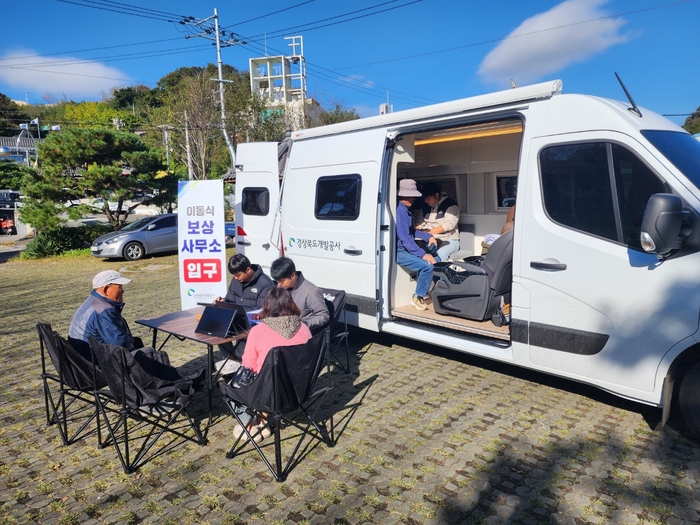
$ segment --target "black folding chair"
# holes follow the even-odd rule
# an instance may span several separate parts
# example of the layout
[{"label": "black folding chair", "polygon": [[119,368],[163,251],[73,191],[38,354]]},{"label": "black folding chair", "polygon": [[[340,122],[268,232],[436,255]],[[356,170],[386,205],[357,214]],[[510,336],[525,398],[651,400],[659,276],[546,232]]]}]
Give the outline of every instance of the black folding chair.
[{"label": "black folding chair", "polygon": [[[106,386],[106,381],[101,371],[74,349],[70,343],[53,331],[50,324],[41,322],[36,325],[40,343],[42,372],[47,426],[56,424],[64,445],[68,446],[91,432],[87,429],[94,418],[97,422],[98,442],[101,441],[98,406],[95,399],[95,391]],[[46,354],[47,352],[57,374],[47,372]],[[69,424],[79,427],[73,432],[69,431]]]},{"label": "black folding chair", "polygon": [[[99,363],[109,388],[100,392],[106,397],[113,399],[113,408],[104,403],[102,397],[97,396],[98,406],[125,473],[130,474],[152,458],[161,454],[177,444],[177,438],[192,441],[203,446],[206,441],[186,410],[192,395],[203,387],[205,375],[205,369],[184,377],[170,364],[166,354],[149,348],[138,350],[133,354],[122,347],[101,343],[90,337],[89,342],[93,357]],[[151,449],[166,432],[172,434],[172,439],[151,456],[146,457]],[[130,454],[130,441],[138,440],[141,444],[132,460]],[[190,429],[195,436],[188,435]]]},{"label": "black folding chair", "polygon": [[[330,314],[330,319],[328,325],[330,332],[330,342],[329,351],[331,362],[347,374],[350,370],[349,331],[348,332],[345,304],[346,294],[344,290],[338,290],[326,288],[320,288]],[[345,365],[341,360],[340,355],[344,345],[345,353]]]},{"label": "black folding chair", "polygon": [[[307,436],[313,439],[307,442],[307,448],[315,439],[331,447],[335,445],[332,409],[332,387],[328,349],[329,331],[325,330],[303,345],[277,347],[270,350],[256,379],[249,385],[233,389],[226,381],[218,383],[227,406],[245,432],[238,437],[227,454],[227,458],[232,458],[244,451],[248,442],[252,444],[278,482],[284,481],[301,458],[302,446]],[[265,421],[264,427],[274,434],[274,466],[260,445],[254,439],[255,435],[263,431],[258,426],[249,431],[236,410],[236,405],[245,405],[250,416]],[[281,430],[292,427],[302,432],[294,445],[295,435],[287,438],[294,447],[283,466]],[[327,397],[330,401],[330,407],[325,419],[320,418],[320,412]],[[325,385],[317,387],[317,380],[325,366]]]}]

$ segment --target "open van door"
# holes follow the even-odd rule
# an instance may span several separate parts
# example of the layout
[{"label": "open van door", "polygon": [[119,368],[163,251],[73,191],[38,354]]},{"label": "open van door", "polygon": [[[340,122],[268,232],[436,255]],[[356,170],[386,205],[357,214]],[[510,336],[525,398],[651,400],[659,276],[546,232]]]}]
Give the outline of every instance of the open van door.
[{"label": "open van door", "polygon": [[235,198],[236,251],[247,256],[251,263],[260,265],[269,276],[270,263],[280,256],[279,227],[279,199],[280,187],[278,167],[277,143],[246,143],[237,145],[237,167]]}]

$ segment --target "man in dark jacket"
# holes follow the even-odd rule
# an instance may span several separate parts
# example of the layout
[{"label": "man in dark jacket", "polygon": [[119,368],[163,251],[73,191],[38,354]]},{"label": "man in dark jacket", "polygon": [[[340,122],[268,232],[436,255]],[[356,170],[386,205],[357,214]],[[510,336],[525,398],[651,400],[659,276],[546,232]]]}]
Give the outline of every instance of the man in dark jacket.
[{"label": "man in dark jacket", "polygon": [[313,334],[317,333],[328,323],[330,316],[325,300],[319,288],[303,277],[302,272],[297,272],[294,263],[290,258],[282,257],[277,259],[271,264],[270,271],[272,279],[276,281],[277,285],[289,290],[295,302],[301,311],[301,320],[306,324]]},{"label": "man in dark jacket", "polygon": [[[217,297],[216,301],[232,303],[243,306],[246,311],[252,311],[261,309],[264,298],[271,287],[275,286],[271,279],[263,273],[262,268],[258,265],[252,264],[244,254],[235,254],[228,260],[228,270],[233,276],[225,298]],[[223,359],[215,364],[222,375],[234,373],[238,366],[235,361],[228,359],[232,354],[237,358],[241,359],[245,348],[245,340],[240,340],[235,347],[230,342],[219,346]]]},{"label": "man in dark jacket", "polygon": [[[251,264],[248,258],[242,254],[235,254],[228,260],[228,271],[232,274],[233,278],[230,283],[228,292],[223,301],[236,304],[242,305],[246,311],[261,309],[264,298],[268,291],[274,284],[270,278],[264,274],[261,267],[255,264]],[[220,297],[216,301],[222,301]]]},{"label": "man in dark jacket", "polygon": [[100,342],[123,347],[128,350],[132,350],[143,347],[142,339],[133,337],[126,321],[122,316],[123,304],[123,285],[132,281],[113,270],[107,270],[97,274],[93,279],[92,284],[93,289],[89,297],[77,310],[72,320],[69,330],[69,341],[74,347],[78,351],[89,360],[90,356],[88,337],[92,336]]}]

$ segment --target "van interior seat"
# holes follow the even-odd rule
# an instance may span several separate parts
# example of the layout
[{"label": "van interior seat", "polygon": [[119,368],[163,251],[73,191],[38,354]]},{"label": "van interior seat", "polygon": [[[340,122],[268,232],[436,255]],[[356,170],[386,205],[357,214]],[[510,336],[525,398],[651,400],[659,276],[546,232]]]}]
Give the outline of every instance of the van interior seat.
[{"label": "van interior seat", "polygon": [[461,223],[458,225],[459,231],[459,237],[460,249],[450,255],[449,260],[454,261],[462,260],[466,257],[474,255],[475,239],[475,225],[468,223]]},{"label": "van interior seat", "polygon": [[490,317],[494,311],[500,308],[501,302],[510,303],[512,272],[513,231],[511,230],[498,238],[493,244],[481,263],[455,262],[436,263],[432,274],[438,279],[432,292],[432,299],[435,312],[439,314],[456,316],[477,321],[482,321]]}]

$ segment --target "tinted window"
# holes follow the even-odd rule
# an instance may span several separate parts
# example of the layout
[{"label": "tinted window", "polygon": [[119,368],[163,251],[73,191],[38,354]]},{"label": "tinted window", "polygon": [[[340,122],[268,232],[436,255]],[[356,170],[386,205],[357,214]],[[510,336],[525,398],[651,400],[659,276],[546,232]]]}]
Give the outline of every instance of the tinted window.
[{"label": "tinted window", "polygon": [[640,133],[646,138],[689,179],[698,188],[700,188],[700,141],[687,133],[668,131],[645,130]]},{"label": "tinted window", "polygon": [[177,217],[175,216],[170,216],[157,221],[154,229],[160,229],[172,227],[176,227],[177,225]]},{"label": "tinted window", "polygon": [[242,204],[241,208],[244,215],[253,215],[266,216],[269,212],[269,191],[265,188],[259,188],[249,187],[242,190]]},{"label": "tinted window", "polygon": [[633,153],[621,145],[608,143],[584,143],[547,147],[540,153],[540,167],[545,209],[552,220],[568,227],[625,244],[641,251],[640,240],[641,221],[649,198],[652,194],[667,192],[665,184]]},{"label": "tinted window", "polygon": [[642,219],[649,197],[655,193],[665,193],[667,190],[664,183],[652,173],[650,169],[634,154],[620,145],[612,144],[611,146],[615,177],[617,197],[619,205],[622,234],[622,242],[641,251],[640,235]]},{"label": "tinted window", "polygon": [[602,143],[585,143],[550,147],[543,150],[540,155],[540,165],[545,208],[552,220],[566,226],[612,240],[617,240],[617,234],[607,157],[606,145]]},{"label": "tinted window", "polygon": [[360,209],[361,179],[360,175],[349,175],[345,176],[321,177],[317,182],[316,188],[315,211],[316,218],[323,220],[354,220],[358,218]]}]

